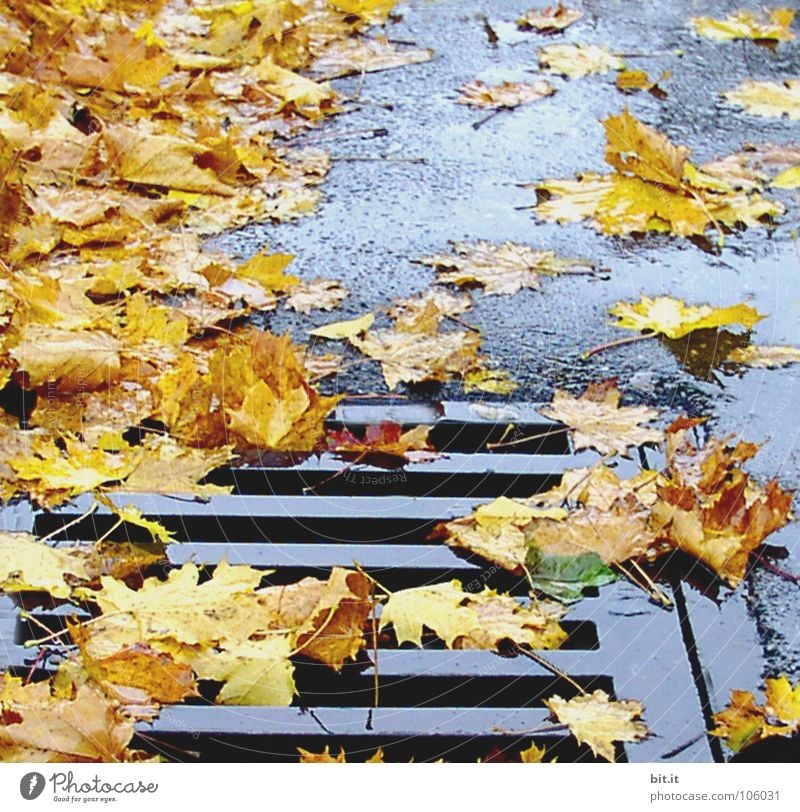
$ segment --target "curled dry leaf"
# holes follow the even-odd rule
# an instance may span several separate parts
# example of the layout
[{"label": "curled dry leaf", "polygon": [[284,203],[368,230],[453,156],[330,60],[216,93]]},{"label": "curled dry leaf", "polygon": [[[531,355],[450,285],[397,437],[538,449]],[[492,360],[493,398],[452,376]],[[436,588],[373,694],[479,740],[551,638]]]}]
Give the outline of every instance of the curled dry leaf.
[{"label": "curled dry leaf", "polygon": [[744,39],[785,42],[795,39],[790,27],[796,13],[791,8],[776,8],[774,9],[764,9],[760,12],[741,10],[728,15],[722,20],[709,17],[693,17],[689,21],[699,35],[717,41]]},{"label": "curled dry leaf", "polygon": [[598,689],[591,694],[584,694],[566,701],[557,695],[545,700],[545,704],[559,722],[568,726],[572,734],[579,743],[588,745],[594,754],[611,762],[615,761],[614,742],[637,742],[651,735],[648,727],[640,718],[644,709],[640,702],[629,700],[619,701],[613,700],[603,691]]},{"label": "curled dry leaf", "polygon": [[752,692],[736,690],[731,692],[730,702],[724,710],[714,714],[715,729],[710,734],[724,738],[728,746],[736,752],[765,739],[777,736],[787,737],[796,735],[800,729],[800,683],[793,688],[787,676],[783,675],[778,678],[766,678],[765,701],[763,705],[757,704]]},{"label": "curled dry leaf", "polygon": [[602,454],[625,454],[629,448],[662,442],[664,438],[663,432],[644,425],[658,419],[658,410],[643,406],[634,407],[620,406],[621,394],[613,380],[590,384],[582,395],[577,398],[561,390],[556,391],[551,405],[542,409],[542,414],[570,427],[575,450],[593,447]]},{"label": "curled dry leaf", "polygon": [[517,21],[518,28],[525,30],[533,30],[544,35],[559,33],[583,17],[583,12],[565,7],[562,3],[558,3],[558,5],[532,9],[524,13]]},{"label": "curled dry leaf", "polygon": [[534,102],[553,94],[555,90],[549,82],[542,80],[532,83],[510,82],[506,81],[498,85],[488,85],[479,79],[463,84],[460,90],[461,95],[457,99],[458,103],[482,109],[512,109],[524,104]]},{"label": "curled dry leaf", "polygon": [[625,69],[625,64],[621,57],[609,51],[606,47],[591,45],[560,44],[547,46],[538,50],[539,62],[542,68],[550,73],[559,74],[571,79],[579,78],[592,74],[604,74],[612,70],[618,71]]},{"label": "curled dry leaf", "polygon": [[748,79],[739,84],[736,88],[723,94],[726,99],[734,105],[744,109],[748,114],[763,117],[781,117],[785,115],[792,120],[800,120],[800,79],[788,79],[781,82],[763,81],[756,81]]},{"label": "curled dry leaf", "polygon": [[737,324],[749,329],[765,317],[754,308],[743,303],[721,308],[715,308],[708,305],[693,306],[686,305],[684,301],[667,296],[661,296],[654,299],[645,296],[637,303],[618,302],[609,312],[618,319],[614,326],[626,329],[655,333],[671,339],[680,338],[696,330]]},{"label": "curled dry leaf", "polygon": [[700,449],[690,441],[688,434],[692,421],[677,421],[668,429],[667,448],[667,467],[658,484],[658,499],[653,506],[651,524],[660,538],[700,560],[734,588],[744,578],[750,554],[772,533],[787,524],[793,494],[783,491],[774,480],[762,488],[740,466],[757,453],[758,446],[742,441],[731,447],[723,440],[712,440]]},{"label": "curled dry leaf", "polygon": [[454,243],[452,254],[440,254],[422,258],[421,262],[436,269],[439,281],[464,286],[478,285],[484,288],[487,294],[512,294],[524,288],[539,289],[540,277],[565,273],[590,273],[594,266],[586,260],[558,258],[553,251],[538,250],[526,245],[507,242],[498,245],[485,241],[473,243]]}]

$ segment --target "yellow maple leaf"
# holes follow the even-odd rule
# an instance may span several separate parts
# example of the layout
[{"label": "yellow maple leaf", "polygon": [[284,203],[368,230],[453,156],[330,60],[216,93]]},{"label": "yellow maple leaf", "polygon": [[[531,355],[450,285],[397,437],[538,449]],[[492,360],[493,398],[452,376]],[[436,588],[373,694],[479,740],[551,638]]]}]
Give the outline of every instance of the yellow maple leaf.
[{"label": "yellow maple leaf", "polygon": [[487,294],[512,294],[524,288],[539,289],[541,276],[575,273],[590,273],[594,267],[586,260],[560,258],[552,251],[534,249],[530,246],[508,242],[496,244],[485,241],[478,241],[474,243],[454,243],[452,254],[440,254],[422,258],[419,262],[434,267],[437,271],[439,281],[464,286],[481,285]]},{"label": "yellow maple leaf", "polygon": [[24,685],[22,679],[4,674],[0,689],[0,759],[6,762],[117,762],[140,760],[141,754],[127,749],[135,732],[133,722],[124,716],[117,706],[91,685],[81,685],[67,698],[52,696],[49,682],[32,682]]},{"label": "yellow maple leaf", "polygon": [[611,52],[605,47],[594,45],[559,44],[547,46],[538,51],[540,65],[549,72],[563,75],[571,79],[584,77],[590,74],[603,74],[613,70],[623,70],[626,66],[621,57]]},{"label": "yellow maple leaf", "polygon": [[367,331],[372,326],[375,316],[371,313],[367,313],[360,317],[349,320],[331,323],[308,331],[308,335],[334,340],[339,340],[351,338]]},{"label": "yellow maple leaf", "polygon": [[791,8],[777,8],[773,9],[765,9],[760,13],[742,10],[729,14],[722,20],[709,17],[693,17],[689,21],[699,35],[717,41],[742,39],[782,41],[790,41],[794,39],[794,33],[789,29],[796,13]]},{"label": "yellow maple leaf", "polygon": [[577,398],[564,391],[556,390],[552,403],[541,410],[542,414],[566,425],[571,429],[575,450],[592,447],[602,454],[618,453],[624,455],[629,447],[661,443],[664,438],[663,432],[643,425],[658,418],[659,411],[644,406],[632,407],[620,406],[621,394],[613,381],[589,385],[584,394]]},{"label": "yellow maple leaf", "polygon": [[557,694],[544,702],[558,721],[568,726],[572,734],[579,743],[589,745],[593,753],[611,762],[615,762],[614,742],[637,742],[651,734],[647,725],[639,719],[643,712],[643,707],[639,702],[631,700],[619,701],[610,699],[604,691],[599,689],[590,694],[583,694],[566,701]]},{"label": "yellow maple leaf", "polygon": [[800,120],[800,80],[788,79],[782,82],[762,81],[756,81],[748,79],[739,84],[736,88],[723,94],[727,100],[752,115],[764,117],[780,117],[785,115],[792,120]]},{"label": "yellow maple leaf", "polygon": [[688,305],[682,300],[667,296],[652,298],[644,296],[638,303],[620,302],[608,311],[619,319],[614,326],[632,330],[647,331],[666,336],[671,339],[677,339],[699,329],[712,328],[737,324],[749,329],[765,317],[754,308],[743,303],[722,308],[716,308],[706,305],[694,306]]},{"label": "yellow maple leaf", "polygon": [[318,53],[313,64],[314,73],[329,79],[380,71],[417,63],[427,62],[433,58],[434,53],[432,49],[409,48],[392,43],[384,35],[370,39],[348,40],[335,40],[331,42]]},{"label": "yellow maple leaf", "polygon": [[44,591],[57,598],[68,598],[73,590],[70,580],[74,582],[91,580],[92,576],[87,566],[87,556],[84,551],[54,548],[25,533],[0,533],[0,592],[12,593],[30,591]]}]

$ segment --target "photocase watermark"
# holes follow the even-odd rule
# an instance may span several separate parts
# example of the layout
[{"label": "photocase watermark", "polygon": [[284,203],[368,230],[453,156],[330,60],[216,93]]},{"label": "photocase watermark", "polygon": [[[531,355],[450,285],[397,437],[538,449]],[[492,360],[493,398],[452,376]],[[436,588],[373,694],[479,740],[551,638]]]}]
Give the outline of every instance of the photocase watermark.
[{"label": "photocase watermark", "polygon": [[52,773],[47,779],[41,772],[28,772],[20,779],[20,794],[26,800],[34,800],[42,795],[49,784],[49,799],[54,802],[71,803],[114,803],[120,795],[151,795],[156,793],[159,787],[158,783],[138,780],[128,780],[112,782],[103,779],[96,774],[90,779],[76,779],[72,771]]}]

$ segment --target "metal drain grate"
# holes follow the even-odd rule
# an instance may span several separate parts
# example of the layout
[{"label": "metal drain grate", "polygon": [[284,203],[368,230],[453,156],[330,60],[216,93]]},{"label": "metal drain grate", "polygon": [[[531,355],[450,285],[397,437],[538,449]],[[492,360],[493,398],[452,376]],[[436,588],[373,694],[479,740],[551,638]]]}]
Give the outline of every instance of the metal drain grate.
[{"label": "metal drain grate", "polygon": [[[431,424],[430,440],[447,457],[394,470],[357,465],[338,475],[345,463],[326,455],[289,460],[286,455],[264,455],[256,467],[218,472],[213,481],[234,485],[234,493],[202,503],[162,495],[115,495],[114,502],[135,505],[173,530],[184,543],[169,545],[168,554],[174,565],[191,560],[212,566],[221,559],[276,571],[264,579],[269,584],[290,583],[308,575],[324,578],[332,566],[352,567],[354,560],[391,590],[459,578],[467,588],[497,587],[523,599],[526,583],[427,538],[435,523],[469,513],[477,503],[502,495],[527,496],[558,484],[563,470],[596,462],[596,454],[571,454],[566,434],[530,406],[450,403],[435,405],[381,404],[340,405],[329,425],[357,432],[388,419],[407,427]],[[576,688],[526,657],[501,656],[487,651],[449,651],[431,639],[423,649],[391,646],[384,640],[378,650],[379,707],[373,707],[375,672],[368,652],[337,674],[321,664],[298,660],[295,677],[300,694],[295,707],[218,707],[203,701],[163,709],[157,720],[139,726],[147,745],[162,744],[164,754],[185,760],[184,750],[197,752],[202,760],[295,760],[298,746],[313,750],[344,747],[350,758],[366,757],[382,745],[389,759],[475,760],[495,747],[519,750],[534,739],[563,761],[590,760],[592,754],[550,724],[542,701],[555,693],[573,697]],[[563,624],[570,638],[561,650],[545,652],[547,658],[586,690],[601,688],[616,697],[643,701],[646,721],[655,735],[642,743],[618,749],[618,760],[646,762],[712,761],[701,708],[677,613],[653,607],[639,590],[622,580],[575,604]],[[27,673],[38,652],[22,644],[41,635],[41,627],[22,619],[9,599],[0,597],[0,667]],[[5,529],[49,533],[80,516],[92,502],[87,496],[56,512],[35,512],[20,503],[1,512]],[[98,511],[63,533],[70,540],[94,539],[111,525],[112,515]],[[35,620],[56,631],[75,608],[38,607]],[[485,445],[504,438],[522,441],[490,454]]]}]

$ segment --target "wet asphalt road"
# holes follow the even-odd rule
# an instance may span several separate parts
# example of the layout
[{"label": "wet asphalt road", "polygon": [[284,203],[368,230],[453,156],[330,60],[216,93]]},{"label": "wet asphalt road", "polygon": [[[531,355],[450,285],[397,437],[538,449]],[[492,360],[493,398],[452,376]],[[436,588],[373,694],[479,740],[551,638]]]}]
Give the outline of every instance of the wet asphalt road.
[{"label": "wet asphalt road", "polygon": [[[696,14],[718,16],[759,2],[573,2],[586,16],[560,37],[518,33],[512,22],[533,3],[526,0],[416,1],[399,6],[403,20],[389,25],[389,37],[437,50],[432,62],[377,74],[336,82],[344,95],[360,93],[360,107],[309,135],[308,141],[331,150],[335,160],[318,215],[290,224],[253,226],[215,241],[230,253],[247,256],[267,245],[297,255],[293,271],[308,279],[320,275],[341,280],[354,294],[336,314],[313,314],[314,325],[385,308],[392,299],[420,292],[434,282],[434,270],[411,262],[458,240],[512,240],[591,260],[609,271],[600,280],[577,277],[545,280],[541,291],[522,291],[512,298],[474,294],[474,309],[466,317],[484,333],[483,352],[520,383],[511,400],[548,401],[555,386],[578,392],[590,381],[616,375],[629,400],[660,406],[671,417],[683,412],[712,415],[716,434],[734,433],[768,444],[749,468],[762,478],[778,475],[784,487],[800,488],[800,450],[797,414],[800,403],[800,367],[734,374],[711,370],[696,337],[675,352],[654,342],[634,344],[580,363],[580,351],[623,334],[608,324],[607,308],[619,300],[666,294],[719,307],[745,300],[770,315],[753,330],[753,342],[800,344],[800,256],[792,238],[800,220],[800,195],[791,192],[772,195],[788,206],[775,230],[756,229],[729,236],[718,255],[707,253],[685,240],[660,236],[640,241],[603,237],[586,224],[560,225],[540,223],[529,209],[536,197],[518,184],[548,178],[568,178],[581,171],[604,171],[602,119],[629,106],[634,115],[691,148],[695,164],[739,150],[745,142],[800,142],[800,122],[752,117],[723,105],[718,94],[743,80],[800,77],[800,45],[785,42],[772,51],[750,42],[716,43],[695,37],[686,24]],[[708,618],[707,647],[723,653],[710,667],[721,701],[730,687],[755,688],[761,676],[783,672],[800,679],[799,586],[763,570],[751,576],[735,594],[722,594],[720,606],[695,595],[698,617]],[[556,95],[495,117],[476,131],[471,126],[483,113],[454,103],[459,85],[476,77],[491,82],[536,79],[536,46],[552,42],[596,43],[625,54],[628,67],[647,70],[652,78],[669,70],[664,101],[643,93],[625,97],[614,87],[614,73],[569,81],[550,76]],[[331,387],[354,393],[387,392],[377,364],[370,363],[347,370]],[[291,330],[300,341],[310,322],[282,312],[266,315],[264,323],[277,332]],[[800,573],[798,526],[790,525],[774,541],[790,550],[782,567]],[[464,397],[457,383],[405,393],[415,397]],[[491,45],[483,23],[484,15],[501,39]],[[388,131],[382,138],[358,134],[379,127]],[[694,362],[692,372],[681,365],[688,349]]]}]

